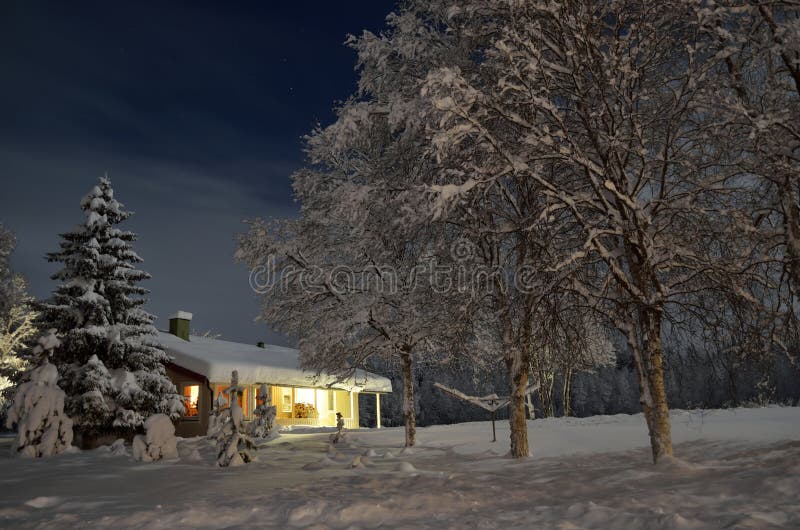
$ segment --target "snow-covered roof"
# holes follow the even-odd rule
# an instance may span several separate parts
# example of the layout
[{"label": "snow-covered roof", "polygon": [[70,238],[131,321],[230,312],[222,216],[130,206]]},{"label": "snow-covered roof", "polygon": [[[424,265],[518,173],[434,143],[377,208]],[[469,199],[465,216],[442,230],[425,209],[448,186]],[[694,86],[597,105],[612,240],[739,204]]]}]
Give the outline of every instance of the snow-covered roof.
[{"label": "snow-covered roof", "polygon": [[167,332],[159,332],[159,340],[164,349],[173,359],[174,364],[204,376],[211,382],[225,382],[230,381],[232,370],[238,370],[240,384],[253,384],[264,383],[289,386],[303,386],[324,387],[329,385],[337,389],[372,392],[392,392],[390,379],[362,370],[357,370],[355,376],[345,381],[338,381],[334,376],[323,373],[319,375],[300,369],[299,351],[291,348],[269,345],[263,347],[196,336],[190,336],[189,342]]}]

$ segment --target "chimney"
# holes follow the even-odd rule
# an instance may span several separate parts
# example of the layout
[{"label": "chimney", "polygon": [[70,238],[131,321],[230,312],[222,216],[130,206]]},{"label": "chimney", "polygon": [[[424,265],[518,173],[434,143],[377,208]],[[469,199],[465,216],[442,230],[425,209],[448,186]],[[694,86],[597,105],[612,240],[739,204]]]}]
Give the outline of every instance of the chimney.
[{"label": "chimney", "polygon": [[265,343],[262,341],[258,341],[256,345],[260,348],[265,348]]},{"label": "chimney", "polygon": [[174,335],[187,341],[189,340],[190,324],[193,314],[185,311],[178,311],[169,317],[169,333]]}]

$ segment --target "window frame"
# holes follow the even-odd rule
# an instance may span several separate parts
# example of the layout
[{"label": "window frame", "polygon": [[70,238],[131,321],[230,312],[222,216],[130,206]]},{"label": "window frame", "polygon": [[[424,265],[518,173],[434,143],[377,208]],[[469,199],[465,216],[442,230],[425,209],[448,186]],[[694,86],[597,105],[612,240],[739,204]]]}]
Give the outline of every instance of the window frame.
[{"label": "window frame", "polygon": [[[186,382],[181,382],[181,395],[184,400],[184,408],[181,417],[182,421],[200,421],[200,396],[201,398],[200,390],[202,385],[198,382],[193,382],[190,381]],[[197,413],[196,415],[192,416],[185,414],[187,411],[187,403],[185,399],[187,397],[185,393],[186,389],[193,386],[198,388],[197,396],[197,400],[195,406]]]}]

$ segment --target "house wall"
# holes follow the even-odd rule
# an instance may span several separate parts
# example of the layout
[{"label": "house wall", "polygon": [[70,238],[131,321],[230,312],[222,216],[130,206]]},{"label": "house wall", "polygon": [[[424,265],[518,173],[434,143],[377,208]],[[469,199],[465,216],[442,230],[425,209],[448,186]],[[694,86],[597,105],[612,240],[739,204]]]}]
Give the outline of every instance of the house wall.
[{"label": "house wall", "polygon": [[[269,385],[272,403],[277,409],[276,418],[278,422],[286,425],[312,423],[305,418],[295,418],[294,405],[300,400],[312,402],[317,412],[317,418],[313,419],[314,424],[332,427],[336,425],[336,412],[340,412],[345,419],[347,428],[359,428],[358,393],[323,388],[305,389],[275,385]],[[170,363],[167,367],[167,374],[176,387],[181,396],[186,385],[199,385],[198,404],[198,415],[194,417],[182,417],[176,425],[176,435],[186,437],[203,436],[207,433],[210,413],[213,407],[213,400],[220,390],[228,387],[230,382],[208,382],[203,376]],[[256,405],[256,397],[259,385],[247,385],[242,404],[246,419],[251,419]],[[284,395],[288,400],[285,406]]]},{"label": "house wall", "polygon": [[187,370],[173,364],[169,364],[166,368],[167,375],[170,379],[176,385],[179,395],[183,395],[183,387],[190,385],[199,385],[198,404],[198,415],[192,418],[182,417],[178,422],[176,426],[176,435],[184,437],[204,436],[207,432],[209,415],[211,410],[212,397],[210,389],[207,382],[203,376]]}]

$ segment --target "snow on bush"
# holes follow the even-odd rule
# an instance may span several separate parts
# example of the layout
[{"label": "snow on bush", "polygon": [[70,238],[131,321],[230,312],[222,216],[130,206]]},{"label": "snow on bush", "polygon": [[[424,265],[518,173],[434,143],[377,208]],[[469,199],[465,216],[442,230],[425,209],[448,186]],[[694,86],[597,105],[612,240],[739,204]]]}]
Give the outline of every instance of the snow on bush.
[{"label": "snow on bush", "polygon": [[207,431],[207,436],[212,439],[217,432],[220,424],[225,421],[225,416],[223,413],[227,404],[227,399],[220,393],[214,401],[212,410],[209,419],[209,425]]},{"label": "snow on bush", "polygon": [[144,424],[146,431],[146,435],[138,435],[133,438],[133,456],[135,460],[146,462],[157,461],[163,459],[173,459],[178,458],[177,442],[174,425],[168,416],[164,414],[156,414],[149,417]]},{"label": "snow on bush", "polygon": [[256,408],[254,412],[256,418],[247,426],[248,434],[255,438],[267,438],[272,431],[277,411],[276,406],[271,404],[271,399],[269,390],[266,384],[262,384],[258,392],[257,399],[261,402]]},{"label": "snow on bush", "polygon": [[[7,416],[7,427],[11,429],[15,423],[17,427],[17,436],[12,448],[13,453],[27,457],[43,457],[52,456],[63,452],[71,446],[73,436],[72,421],[64,412],[65,393],[57,386],[58,374],[56,367],[48,362],[46,356],[44,363],[31,372],[28,381],[20,385]],[[33,352],[37,353],[49,352],[60,344],[58,339],[52,332],[38,340],[39,344]]]},{"label": "snow on bush", "polygon": [[228,395],[229,407],[222,409],[220,407],[224,400],[218,400],[217,412],[213,416],[209,426],[208,437],[216,441],[218,458],[216,463],[221,467],[238,466],[253,460],[249,452],[254,446],[252,439],[246,434],[244,424],[244,413],[238,402],[238,394],[245,389],[238,384],[238,372],[233,370],[232,375],[231,386],[224,391]]}]

